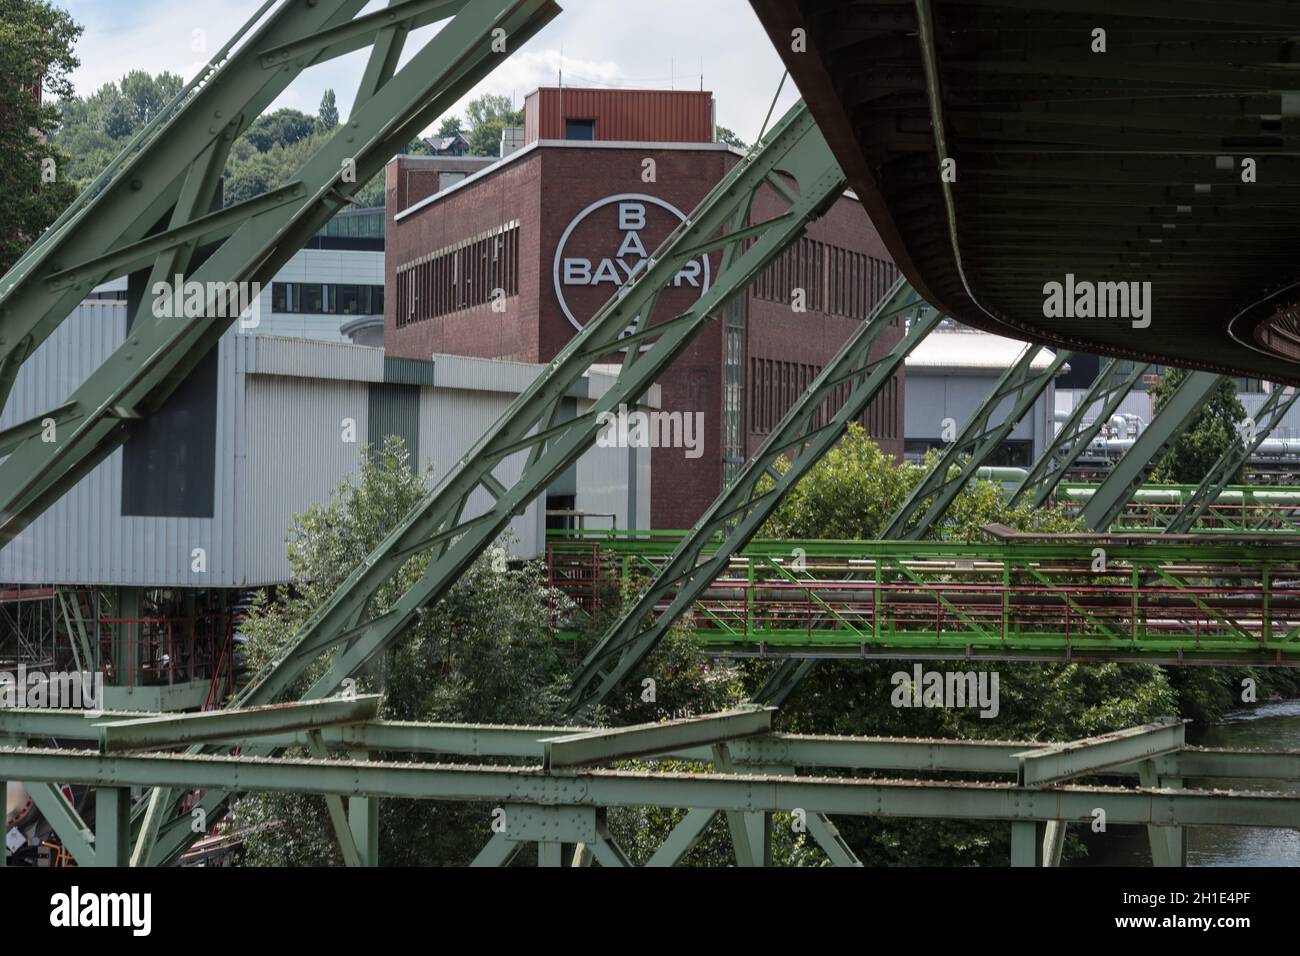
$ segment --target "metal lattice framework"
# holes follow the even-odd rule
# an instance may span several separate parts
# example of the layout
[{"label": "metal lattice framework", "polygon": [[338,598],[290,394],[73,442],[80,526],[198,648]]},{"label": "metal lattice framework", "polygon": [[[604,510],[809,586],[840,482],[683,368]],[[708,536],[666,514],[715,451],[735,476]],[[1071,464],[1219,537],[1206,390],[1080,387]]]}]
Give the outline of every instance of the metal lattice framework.
[{"label": "metal lattice framework", "polygon": [[[1044,506],[1072,463],[1079,457],[1117,410],[1124,399],[1151,366],[1143,363],[1131,364],[1112,359],[1105,363],[1087,392],[1081,397],[1069,416],[1031,466],[1027,475],[1009,497],[1009,504],[1014,507],[1027,500],[1036,508]],[[1099,402],[1099,408],[1093,420],[1085,422],[1085,416]]]},{"label": "metal lattice framework", "polygon": [[[649,622],[688,620],[694,637],[708,654],[742,657],[788,657],[790,673],[811,659],[965,658],[1300,666],[1300,597],[1293,582],[1300,576],[1300,544],[1294,536],[1261,546],[1255,538],[1168,536],[1157,530],[1149,534],[1034,538],[990,526],[1007,540],[981,544],[943,542],[754,540],[734,551],[716,536],[699,542],[700,566],[710,573],[687,592],[659,589],[637,606],[639,634],[656,633]],[[604,574],[623,587],[646,569],[662,581],[682,550],[681,533],[585,531],[555,534],[549,549],[553,567],[570,562],[588,564],[597,548]],[[552,575],[557,587],[565,587],[563,573]],[[754,699],[777,704],[767,691]]]},{"label": "metal lattice framework", "polygon": [[[892,378],[905,358],[942,318],[924,306],[905,281],[899,280],[788,412],[740,472],[699,519],[690,534],[685,537],[638,601],[628,607],[587,655],[570,691],[569,707],[572,712],[599,702],[644,660],[684,609],[690,607],[726,565],[730,556],[760,530],[785,495],[834,444]],[[883,356],[873,359],[870,351],[883,332],[907,312],[914,313],[904,337]],[[836,409],[834,396],[847,386],[851,390]],[[666,600],[668,609],[647,620],[647,614]],[[776,467],[788,455],[784,468]]]},{"label": "metal lattice framework", "polygon": [[[376,721],[377,696],[189,715],[107,713],[92,721],[77,713],[12,709],[0,713],[0,778],[32,781],[33,788],[68,782],[96,787],[93,828],[68,804],[49,817],[80,865],[123,866],[129,859],[131,787],[295,792],[324,795],[343,858],[351,866],[378,866],[377,825],[381,798],[495,804],[493,833],[474,865],[506,865],[527,845],[536,844],[539,865],[560,866],[569,847],[573,865],[627,866],[631,862],[612,836],[605,816],[610,809],[650,805],[686,811],[646,865],[667,867],[683,860],[719,812],[727,818],[738,864],[757,867],[771,863],[773,814],[793,814],[834,865],[861,865],[826,815],[999,820],[1011,828],[1011,864],[1059,866],[1065,826],[1092,823],[1101,808],[1111,824],[1146,824],[1156,865],[1181,865],[1184,857],[1183,828],[1200,824],[1300,828],[1300,797],[1286,789],[1300,779],[1300,751],[1211,750],[1186,747],[1182,721],[1165,720],[1111,734],[1059,744],[790,735],[771,732],[772,708],[752,707],[694,718],[614,729],[411,723]],[[1268,781],[1279,790],[1185,790],[1187,777]],[[192,740],[211,741],[225,752],[239,746],[242,755],[197,756],[176,751]],[[305,747],[312,758],[251,758],[247,751]],[[35,745],[51,738],[86,742],[96,749],[49,750]],[[1097,786],[1082,781],[1101,772],[1139,785]],[[658,760],[689,761],[698,772],[659,769]],[[401,762],[383,759],[387,750],[418,756]],[[855,776],[860,771],[889,772],[890,780]],[[650,761],[638,769],[625,769],[629,759]],[[992,775],[994,781],[962,779],[967,774]]]},{"label": "metal lattice framework", "polygon": [[1033,368],[1039,347],[1029,343],[1016,363],[1006,370],[955,439],[951,442],[923,480],[913,489],[886,524],[882,537],[889,539],[920,539],[939,521],[968,482],[999,448],[1047,387],[1061,372],[1072,353],[1059,351],[1045,368]]}]

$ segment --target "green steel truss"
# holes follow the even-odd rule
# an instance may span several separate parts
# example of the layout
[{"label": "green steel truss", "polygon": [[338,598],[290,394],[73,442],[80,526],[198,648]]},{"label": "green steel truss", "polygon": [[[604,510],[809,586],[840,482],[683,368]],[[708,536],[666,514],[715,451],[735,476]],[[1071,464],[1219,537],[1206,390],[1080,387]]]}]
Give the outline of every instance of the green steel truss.
[{"label": "green steel truss", "polygon": [[[178,751],[192,736],[168,714],[105,713],[93,720],[71,711],[7,710],[0,715],[0,779],[25,779],[34,794],[66,782],[97,788],[93,828],[70,807],[48,817],[80,865],[119,866],[128,862],[131,787],[313,793],[325,796],[343,857],[349,867],[380,864],[373,833],[380,798],[488,803],[499,826],[473,864],[504,865],[535,843],[539,865],[560,865],[570,848],[572,865],[627,866],[630,861],[611,836],[604,818],[609,808],[655,806],[686,811],[646,866],[672,865],[684,858],[717,813],[726,815],[739,865],[769,865],[774,813],[804,817],[808,833],[835,865],[860,866],[827,814],[1001,821],[1013,829],[1012,863],[1057,866],[1064,826],[1091,823],[1099,806],[1112,823],[1148,825],[1156,865],[1181,865],[1182,827],[1201,825],[1300,828],[1300,797],[1290,790],[1300,778],[1300,752],[1187,748],[1180,720],[1165,720],[1115,733],[1062,743],[792,735],[771,732],[772,709],[753,708],[622,729],[387,722],[367,717],[376,701],[327,701],[334,714],[296,704],[250,714],[237,710],[199,717],[209,732],[227,733],[224,748],[241,747],[241,756],[201,756]],[[147,749],[103,753],[104,741],[128,739],[113,727],[146,728]],[[308,747],[311,758],[253,758],[247,754],[290,746]],[[1233,789],[1184,789],[1188,777],[1241,782]],[[658,768],[657,760],[690,761],[697,771],[687,774]],[[41,749],[51,737],[102,749]],[[1097,773],[1125,781],[1121,786],[1098,786],[1087,781]],[[885,773],[889,779],[864,778],[853,771]],[[648,762],[627,768],[629,756]]]},{"label": "green steel truss", "polygon": [[[1207,495],[1194,523],[1178,532],[1210,536],[1226,536],[1287,537],[1300,535],[1300,486],[1284,485],[1225,485],[1212,496]],[[1169,532],[1170,519],[1203,490],[1200,485],[1148,483],[1139,488],[1107,530],[1114,533],[1152,533]],[[1062,482],[1056,490],[1056,505],[1068,511],[1079,511],[1097,490],[1098,484],[1082,482]]]},{"label": "green steel truss", "polygon": [[[1142,363],[1133,364],[1126,373],[1120,374],[1125,362],[1112,359],[1106,361],[1093,383],[1047,446],[1038,457],[1023,480],[1010,496],[1009,503],[1013,508],[1028,498],[1035,508],[1043,507],[1068,469],[1118,409],[1123,400],[1150,366]],[[1101,408],[1091,422],[1085,424],[1085,415],[1098,402]]]},{"label": "green steel truss", "polygon": [[[1031,342],[1015,364],[1007,369],[953,442],[946,447],[940,459],[891,517],[882,535],[886,539],[920,539],[939,521],[968,482],[1000,446],[1067,362],[1071,352],[1058,351],[1049,365],[1040,371],[1033,370],[1033,363],[1041,349]],[[1005,413],[999,414],[1001,408],[1009,399],[1011,403]]]},{"label": "green steel truss", "polygon": [[1211,372],[1190,372],[1124,455],[1118,460],[1090,498],[1082,513],[1087,527],[1095,531],[1108,529],[1139,487],[1162,453],[1191,425],[1202,405],[1222,381],[1222,376]]},{"label": "green steel truss", "polygon": [[[386,648],[427,605],[437,600],[520,511],[597,440],[602,414],[637,402],[712,316],[836,200],[846,180],[803,103],[796,105],[714,189],[504,413],[500,419],[317,610],[274,664],[256,676],[235,702],[241,707],[272,703],[284,697],[322,654],[332,653],[328,668],[302,696],[305,701],[331,696],[347,677]],[[660,292],[689,261],[716,250],[722,253],[715,281],[688,312],[643,329],[640,318],[652,315]],[[173,861],[194,837],[167,809],[175,795],[157,789],[141,822],[135,857],[141,862]],[[561,421],[562,399],[591,366],[623,350],[623,365],[615,383],[586,413]],[[372,613],[371,598],[417,554],[430,554],[424,573],[381,614]],[[766,186],[788,201],[787,209],[762,222],[750,223],[753,199]],[[230,794],[212,790],[203,796],[203,809],[215,815]],[[509,487],[493,473],[504,464],[523,465],[520,476]],[[485,510],[470,514],[469,498],[481,490],[490,501]]]},{"label": "green steel truss", "polygon": [[[0,467],[0,546],[7,542],[128,438],[134,421],[155,412],[234,321],[221,294],[208,284],[266,282],[404,146],[560,11],[552,0],[406,0],[362,17],[365,0],[267,3],[198,77],[133,140],[129,147],[0,281],[0,401],[7,395],[20,366],[98,282],[148,269],[147,290],[178,275],[209,290],[202,318],[155,317],[152,295],[146,293],[136,311],[126,340],[61,406],[0,435],[0,449],[10,454]],[[227,155],[237,137],[307,68],[367,48],[370,53],[351,116],[286,185],[255,199],[213,212]],[[400,70],[396,68],[410,30],[452,17]],[[43,441],[37,426],[48,417],[57,422],[57,441]],[[207,257],[197,265],[200,246]]]},{"label": "green steel truss", "polygon": [[[680,602],[667,592],[641,609],[642,614],[689,618],[694,638],[707,653],[720,656],[789,658],[753,701],[778,706],[818,659],[965,659],[1300,666],[1300,597],[1292,584],[1300,575],[1300,547],[1294,539],[1266,544],[1219,537],[1198,542],[1162,540],[1163,532],[1145,535],[1078,540],[1045,537],[972,544],[948,542],[752,540],[737,550],[715,535],[697,546],[709,579],[692,581],[691,602]],[[567,555],[586,564],[597,546],[605,574],[614,579],[650,570],[662,577],[693,532],[587,531],[553,536],[549,549],[554,563]]]},{"label": "green steel truss", "polygon": [[1193,528],[1201,517],[1214,505],[1229,482],[1237,475],[1253,453],[1280,422],[1300,397],[1300,389],[1287,390],[1275,384],[1272,391],[1257,413],[1252,434],[1249,438],[1243,436],[1241,443],[1229,446],[1211,468],[1195,491],[1172,518],[1166,528],[1169,533],[1183,533]]},{"label": "green steel truss", "polygon": [[[760,448],[685,537],[641,597],[611,626],[585,659],[570,689],[569,711],[574,712],[599,703],[641,663],[682,612],[693,605],[701,593],[725,567],[731,555],[759,531],[784,496],[839,438],[890,380],[911,350],[937,325],[942,316],[925,306],[904,279],[899,280],[786,414]],[[901,341],[881,358],[871,359],[871,348],[899,315],[917,311]],[[834,414],[826,419],[825,410],[847,383],[852,389]],[[671,596],[668,608],[650,619],[650,612]],[[782,456],[789,456],[784,471],[776,466]],[[715,540],[720,534],[723,542],[719,548]]]}]

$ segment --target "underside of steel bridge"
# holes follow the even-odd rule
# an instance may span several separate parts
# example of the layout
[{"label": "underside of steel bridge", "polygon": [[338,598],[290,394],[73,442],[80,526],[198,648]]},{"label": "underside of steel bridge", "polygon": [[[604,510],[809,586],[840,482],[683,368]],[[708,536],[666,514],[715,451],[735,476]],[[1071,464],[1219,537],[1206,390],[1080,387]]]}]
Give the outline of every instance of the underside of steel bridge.
[{"label": "underside of steel bridge", "polygon": [[[1075,0],[750,0],[837,158],[902,272],[928,303],[965,323],[996,333],[1081,351],[1290,383],[1300,383],[1299,263],[1294,255],[1300,187],[1300,69],[1294,37],[1300,30],[1300,8],[1284,3]],[[1068,282],[1151,283],[1148,317],[1045,315],[1045,284]]]}]

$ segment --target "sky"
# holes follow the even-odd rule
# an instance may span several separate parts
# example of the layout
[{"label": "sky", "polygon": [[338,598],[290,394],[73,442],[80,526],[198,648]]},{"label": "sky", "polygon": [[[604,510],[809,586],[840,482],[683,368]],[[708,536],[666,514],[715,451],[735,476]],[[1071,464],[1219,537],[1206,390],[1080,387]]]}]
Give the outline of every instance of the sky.
[{"label": "sky", "polygon": [[[729,127],[747,143],[755,140],[783,75],[782,65],[746,0],[557,0],[564,11],[453,108],[462,115],[465,101],[484,92],[504,94],[521,106],[524,95],[539,85],[555,85],[562,66],[565,86],[593,86],[609,88],[699,89],[701,84],[716,95],[718,125]],[[86,28],[75,49],[82,65],[71,77],[78,94],[83,96],[137,68],[156,74],[168,69],[190,79],[263,4],[263,0],[53,0]],[[327,87],[335,90],[341,115],[346,118],[366,60],[364,50],[305,71],[272,107],[290,107],[314,114]],[[439,24],[415,32],[407,44],[407,57],[440,28]],[[790,106],[798,95],[788,81],[778,102],[777,115]],[[366,11],[387,6],[382,0],[372,0]]]}]

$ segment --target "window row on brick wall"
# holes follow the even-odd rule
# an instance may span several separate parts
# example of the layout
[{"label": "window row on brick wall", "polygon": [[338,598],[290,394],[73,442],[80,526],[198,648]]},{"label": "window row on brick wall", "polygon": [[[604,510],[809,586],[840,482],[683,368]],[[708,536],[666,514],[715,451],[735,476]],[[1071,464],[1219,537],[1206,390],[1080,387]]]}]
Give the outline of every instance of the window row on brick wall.
[{"label": "window row on brick wall", "polygon": [[433,252],[398,267],[396,274],[396,324],[400,326],[491,303],[498,294],[507,297],[518,294],[519,223],[515,221]]},{"label": "window row on brick wall", "polygon": [[900,274],[898,268],[892,263],[805,237],[791,245],[754,280],[753,293],[756,298],[786,304],[793,302],[795,288],[804,290],[804,305],[810,311],[820,311],[857,319],[864,319]]},{"label": "window row on brick wall", "polygon": [[[807,390],[823,367],[817,365],[751,357],[749,372],[749,427],[754,433],[767,434],[774,430],[785,414]],[[858,420],[868,434],[878,438],[898,438],[898,379],[895,375],[868,405]],[[814,417],[814,428],[824,423],[839,409],[850,393],[850,385],[846,383],[836,388]]]}]

